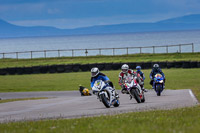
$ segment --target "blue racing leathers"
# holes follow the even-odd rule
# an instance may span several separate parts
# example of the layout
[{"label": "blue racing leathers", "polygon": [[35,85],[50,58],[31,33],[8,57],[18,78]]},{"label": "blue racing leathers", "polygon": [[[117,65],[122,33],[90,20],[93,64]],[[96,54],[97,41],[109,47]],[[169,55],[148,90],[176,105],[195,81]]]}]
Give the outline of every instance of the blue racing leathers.
[{"label": "blue racing leathers", "polygon": [[95,77],[92,77],[91,80],[91,89],[93,87],[96,80],[108,81],[109,79],[107,76],[101,73],[99,74]]},{"label": "blue racing leathers", "polygon": [[165,80],[165,76],[161,69],[159,68],[156,72],[153,68],[150,74],[150,79],[153,80],[154,76],[159,73],[160,74],[162,75]]},{"label": "blue racing leathers", "polygon": [[143,72],[141,71],[137,71],[137,73],[139,73],[143,80],[144,81],[145,80],[145,76]]}]

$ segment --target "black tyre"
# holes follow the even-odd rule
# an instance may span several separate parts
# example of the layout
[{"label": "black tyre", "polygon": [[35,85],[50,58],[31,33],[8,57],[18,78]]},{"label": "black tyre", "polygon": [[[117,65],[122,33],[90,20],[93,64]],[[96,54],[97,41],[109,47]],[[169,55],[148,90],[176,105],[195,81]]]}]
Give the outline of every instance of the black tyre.
[{"label": "black tyre", "polygon": [[141,100],[142,103],[146,102],[145,101],[145,97],[143,93],[143,98]]},{"label": "black tyre", "polygon": [[105,94],[101,94],[103,95],[100,95],[100,97],[104,105],[108,108],[110,108],[109,100],[111,99],[107,99],[105,96]]},{"label": "black tyre", "polygon": [[139,90],[137,89],[131,89],[131,93],[134,97],[137,102],[137,103],[141,103],[141,100],[139,94]]},{"label": "black tyre", "polygon": [[116,101],[114,105],[112,106],[117,107],[121,104],[120,103],[119,99],[116,99]]},{"label": "black tyre", "polygon": [[157,96],[160,96],[161,94],[161,85],[157,84],[156,87],[157,92]]}]

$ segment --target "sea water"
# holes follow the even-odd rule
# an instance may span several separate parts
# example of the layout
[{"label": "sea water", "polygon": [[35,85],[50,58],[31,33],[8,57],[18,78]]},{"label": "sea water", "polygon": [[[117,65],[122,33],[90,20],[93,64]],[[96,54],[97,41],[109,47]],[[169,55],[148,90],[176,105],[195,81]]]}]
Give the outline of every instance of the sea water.
[{"label": "sea water", "polygon": [[[192,31],[181,31],[159,32],[136,33],[118,34],[91,35],[67,36],[43,37],[38,37],[16,38],[12,38],[0,39],[0,58],[3,58],[3,53],[14,52],[37,51],[42,51],[40,52],[32,52],[32,56],[30,52],[24,53],[20,53],[4,54],[4,59],[5,58],[30,58],[31,56],[35,58],[47,56],[46,57],[68,56],[103,55],[115,55],[141,53],[139,52],[146,53],[153,53],[153,48],[143,48],[141,51],[139,48],[129,49],[127,51],[126,47],[138,47],[155,46],[159,46],[172,45],[194,43],[194,52],[200,52],[200,30],[194,30]],[[176,52],[180,52],[180,47],[170,47],[168,48],[162,47],[154,49],[154,53],[164,53],[168,52],[171,53]],[[181,52],[192,52],[192,46],[185,46],[181,48]],[[44,53],[44,50],[67,50],[65,51],[52,51]],[[100,48],[116,48],[114,49],[104,50]],[[97,49],[95,50],[77,50],[75,49]],[[123,49],[116,49],[118,48],[125,48]]]}]

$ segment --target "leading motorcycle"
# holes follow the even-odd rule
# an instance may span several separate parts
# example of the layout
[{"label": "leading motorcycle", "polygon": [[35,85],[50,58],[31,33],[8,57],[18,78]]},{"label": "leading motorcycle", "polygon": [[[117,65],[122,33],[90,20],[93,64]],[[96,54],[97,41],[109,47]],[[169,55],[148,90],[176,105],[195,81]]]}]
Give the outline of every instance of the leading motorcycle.
[{"label": "leading motorcycle", "polygon": [[115,89],[114,89],[107,83],[101,80],[96,80],[93,87],[92,88],[93,94],[97,95],[97,97],[100,101],[101,102],[108,108],[109,108],[113,105],[114,107],[118,107],[120,105],[119,96],[116,94]]}]

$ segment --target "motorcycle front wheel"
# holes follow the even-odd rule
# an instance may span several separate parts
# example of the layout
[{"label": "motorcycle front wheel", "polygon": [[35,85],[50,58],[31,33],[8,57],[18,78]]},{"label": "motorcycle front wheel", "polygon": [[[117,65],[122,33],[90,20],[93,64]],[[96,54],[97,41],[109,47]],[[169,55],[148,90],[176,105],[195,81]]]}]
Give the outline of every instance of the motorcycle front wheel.
[{"label": "motorcycle front wheel", "polygon": [[161,89],[162,89],[160,84],[156,84],[156,88],[157,96],[160,96],[161,94]]},{"label": "motorcycle front wheel", "polygon": [[133,95],[135,99],[137,102],[137,103],[141,103],[140,95],[138,94],[140,94],[138,89],[137,88],[135,89],[131,89],[131,95]]},{"label": "motorcycle front wheel", "polygon": [[101,94],[103,95],[100,95],[100,97],[104,105],[108,108],[110,108],[110,104],[109,103],[110,99],[106,98],[105,94]]}]

